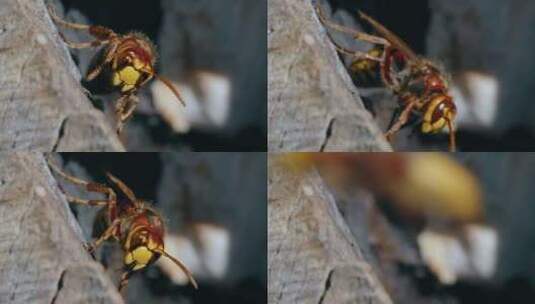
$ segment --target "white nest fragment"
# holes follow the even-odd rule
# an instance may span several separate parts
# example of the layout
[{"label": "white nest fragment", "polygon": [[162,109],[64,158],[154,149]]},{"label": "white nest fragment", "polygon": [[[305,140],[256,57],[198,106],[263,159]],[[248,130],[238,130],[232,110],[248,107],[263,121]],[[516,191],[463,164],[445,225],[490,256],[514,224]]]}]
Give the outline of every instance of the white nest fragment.
[{"label": "white nest fragment", "polygon": [[422,258],[431,271],[435,274],[441,283],[447,285],[455,284],[459,280],[463,279],[478,280],[485,280],[489,279],[494,275],[497,263],[498,245],[498,237],[496,232],[493,228],[482,225],[471,224],[464,227],[462,235],[426,230],[419,234],[418,239],[418,244]]},{"label": "white nest fragment", "polygon": [[[217,225],[206,223],[198,223],[191,227],[192,235],[188,236],[173,234],[165,234],[164,241],[166,250],[169,254],[182,260],[197,280],[218,279],[223,279],[226,273],[229,262],[230,236],[228,231],[224,228]],[[161,270],[168,276],[170,280],[179,285],[188,285],[188,279],[184,273],[171,261],[165,258],[160,258],[157,263]]]},{"label": "white nest fragment", "polygon": [[450,91],[457,108],[457,115],[456,122],[459,127],[468,128],[490,128],[494,123],[497,115],[499,95],[499,82],[495,76],[485,73],[474,71],[465,71],[456,77]]},{"label": "white nest fragment", "polygon": [[214,72],[203,71],[199,71],[194,73],[190,83],[186,84],[172,81],[174,85],[179,91],[186,104],[185,107],[177,102],[176,98],[168,87],[158,81],[154,81],[151,86],[151,91],[155,108],[160,113],[163,118],[173,129],[176,133],[185,133],[189,132],[191,128],[222,128],[226,123],[229,116],[231,105],[231,82],[228,77]]}]

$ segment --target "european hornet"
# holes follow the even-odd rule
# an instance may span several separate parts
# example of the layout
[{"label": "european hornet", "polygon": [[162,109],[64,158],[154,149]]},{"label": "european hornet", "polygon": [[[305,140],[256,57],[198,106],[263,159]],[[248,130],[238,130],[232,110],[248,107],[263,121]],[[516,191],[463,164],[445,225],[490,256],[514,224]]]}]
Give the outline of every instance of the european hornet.
[{"label": "european hornet", "polygon": [[156,53],[155,47],[148,37],[141,33],[133,32],[122,35],[116,33],[112,30],[103,26],[79,24],[65,21],[59,18],[50,6],[49,8],[50,16],[56,24],[69,28],[88,32],[95,40],[87,42],[72,42],[67,40],[60,34],[69,48],[77,49],[94,48],[104,46],[94,57],[92,66],[86,76],[86,81],[92,81],[102,74],[111,90],[120,92],[120,96],[116,102],[115,111],[117,119],[116,133],[120,134],[125,123],[132,115],[139,101],[137,91],[154,77],[166,85],[185,107],[185,102],[178,91],[169,80],[155,73]]},{"label": "european hornet", "polygon": [[83,246],[91,253],[106,240],[113,239],[119,242],[125,253],[123,260],[125,268],[119,284],[119,292],[125,287],[131,274],[154,263],[160,256],[164,256],[174,262],[186,275],[193,286],[197,289],[198,285],[187,267],[178,259],[166,253],[163,239],[164,233],[164,226],[162,218],[157,211],[150,206],[148,202],[137,198],[132,190],[116,177],[109,173],[105,173],[108,179],[120,192],[124,198],[118,199],[115,190],[111,187],[103,184],[81,180],[64,172],[49,159],[48,162],[51,169],[63,178],[72,183],[84,187],[87,191],[105,194],[108,198],[100,200],[88,200],[66,195],[68,202],[94,206],[103,206],[99,214],[103,216],[105,223],[104,232],[93,242]]},{"label": "european hornet", "polygon": [[394,93],[399,99],[401,113],[398,118],[391,126],[385,135],[389,141],[408,121],[412,114],[418,114],[422,116],[421,133],[437,133],[447,126],[449,131],[449,151],[455,151],[455,133],[453,125],[456,114],[456,107],[451,97],[448,93],[448,82],[444,73],[432,62],[418,55],[401,39],[371,17],[359,11],[359,16],[373,27],[380,36],[370,35],[332,22],[326,19],[319,4],[316,9],[320,20],[324,25],[337,31],[351,35],[356,39],[375,44],[374,48],[366,52],[350,50],[341,46],[332,40],[337,50],[341,53],[354,57],[350,70],[357,72],[369,71],[379,66],[380,77],[384,85]]}]

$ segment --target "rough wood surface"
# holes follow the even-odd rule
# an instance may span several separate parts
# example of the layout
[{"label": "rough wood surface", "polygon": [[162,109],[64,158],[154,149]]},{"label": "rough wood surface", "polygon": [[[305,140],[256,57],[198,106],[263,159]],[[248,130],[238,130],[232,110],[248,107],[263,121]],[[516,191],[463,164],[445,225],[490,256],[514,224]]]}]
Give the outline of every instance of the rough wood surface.
[{"label": "rough wood surface", "polygon": [[123,302],[114,285],[104,273],[102,266],[93,260],[82,246],[83,238],[80,229],[50,172],[43,156],[39,154],[21,153],[0,154],[0,219],[0,303],[119,303]]},{"label": "rough wood surface", "polygon": [[329,42],[324,29],[317,18],[310,0],[268,0],[268,124],[269,128],[268,145],[270,151],[390,151],[390,147],[368,111],[364,107],[357,92],[331,43]]},{"label": "rough wood surface", "polygon": [[103,114],[91,105],[80,84],[80,75],[71,58],[68,50],[60,38],[42,0],[0,0],[0,130],[0,150],[65,151],[122,151],[124,148],[110,126],[112,122],[106,120]]},{"label": "rough wood surface", "polygon": [[268,303],[393,303],[378,280],[371,266],[364,259],[358,244],[355,240],[340,213],[333,198],[316,173],[300,178],[278,164],[272,155],[268,165],[268,261]]}]

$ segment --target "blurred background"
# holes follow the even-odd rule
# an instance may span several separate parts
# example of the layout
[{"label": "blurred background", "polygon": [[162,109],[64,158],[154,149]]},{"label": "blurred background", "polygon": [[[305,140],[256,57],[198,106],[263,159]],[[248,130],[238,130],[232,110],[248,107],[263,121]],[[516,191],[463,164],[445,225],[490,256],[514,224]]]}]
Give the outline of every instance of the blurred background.
[{"label": "blurred background", "polygon": [[[267,290],[266,275],[267,268],[266,157],[265,153],[64,153],[54,156],[57,163],[62,163],[65,171],[77,177],[97,182],[108,183],[103,173],[110,172],[127,184],[139,198],[149,200],[163,216],[166,228],[165,246],[169,253],[181,259],[192,272],[199,285],[198,291],[191,287],[175,265],[167,263],[163,257],[156,264],[133,274],[123,295],[127,303],[265,303]],[[123,251],[117,243],[107,241],[97,252],[96,259],[105,266],[113,282],[118,283],[122,269]],[[100,208],[70,204],[88,240],[91,239],[95,215]],[[57,178],[63,190],[70,195],[85,198],[101,197]]]},{"label": "blurred background", "polygon": [[[483,1],[477,0],[421,0],[407,1],[385,0],[323,0],[319,1],[325,9],[332,8],[332,19],[339,23],[368,32],[372,29],[366,24],[360,24],[356,16],[358,9],[372,16],[405,41],[417,53],[433,60],[451,74],[450,91],[458,108],[457,123],[458,149],[462,151],[532,151],[535,147],[535,106],[532,101],[532,90],[535,86],[535,79],[532,75],[535,68],[535,59],[532,52],[535,35],[535,2],[528,0],[512,0],[508,1],[494,0]],[[373,114],[383,130],[387,129],[397,104],[396,98],[381,88],[380,81],[366,81],[354,78],[367,107]],[[396,150],[435,150],[447,148],[447,134],[423,135],[416,126],[408,126],[399,132],[393,144]],[[335,40],[355,50],[367,50],[371,45],[355,41],[350,37],[332,32]],[[348,65],[350,58],[343,58]]]},{"label": "blurred background", "polygon": [[395,303],[530,303],[535,296],[535,209],[533,184],[535,184],[535,153],[467,153],[296,153],[285,156],[292,168],[304,169],[312,164],[331,188],[340,211],[363,253]]},{"label": "blurred background", "polygon": [[[50,0],[58,12],[64,7],[66,19],[75,22],[106,26],[121,34],[133,31],[144,32],[156,45],[158,53],[157,72],[173,81],[186,101],[187,107],[180,106],[168,89],[157,81],[152,81],[139,91],[140,103],[136,112],[120,137],[129,151],[191,150],[200,151],[266,151],[267,126],[266,117],[267,82],[266,1],[228,0],[206,0],[116,1]],[[113,106],[118,94],[96,95],[97,90],[89,84],[84,85],[94,94],[91,98],[95,106],[107,112],[111,124],[115,127]],[[72,50],[73,56],[84,76],[96,50]],[[66,29],[60,29],[66,38],[76,41],[88,41],[88,34]]]}]

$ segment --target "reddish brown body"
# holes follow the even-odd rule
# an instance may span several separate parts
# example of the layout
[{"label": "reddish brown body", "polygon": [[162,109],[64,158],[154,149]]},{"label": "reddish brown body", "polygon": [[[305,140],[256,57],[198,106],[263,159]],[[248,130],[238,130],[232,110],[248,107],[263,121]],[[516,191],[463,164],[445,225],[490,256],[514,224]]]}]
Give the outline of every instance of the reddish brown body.
[{"label": "reddish brown body", "polygon": [[83,204],[104,206],[102,210],[105,218],[106,226],[101,235],[91,244],[86,247],[91,253],[103,242],[111,238],[119,241],[125,253],[124,258],[125,271],[120,279],[119,290],[126,286],[129,277],[132,273],[153,263],[162,255],[172,260],[187,276],[196,289],[197,285],[191,273],[181,261],[171,256],[166,252],[163,239],[164,235],[164,223],[158,212],[151,207],[144,201],[137,198],[132,190],[116,177],[108,173],[106,175],[112,184],[116,186],[124,196],[118,199],[115,190],[106,185],[97,183],[84,181],[65,173],[54,164],[49,162],[51,168],[62,177],[75,184],[85,187],[88,191],[102,193],[108,195],[106,200],[86,200],[67,196],[70,202]]},{"label": "reddish brown body", "polygon": [[120,240],[126,240],[130,231],[146,230],[156,242],[163,245],[164,227],[161,217],[154,211],[146,207],[142,211],[137,208],[135,203],[126,199],[117,200],[117,204],[109,207],[107,223],[109,226],[117,220],[128,219],[128,221],[122,221],[118,224],[114,235]]},{"label": "reddish brown body", "polygon": [[133,114],[138,102],[137,90],[154,77],[163,82],[173,93],[181,103],[185,104],[178,91],[170,81],[156,74],[154,68],[156,61],[156,51],[149,38],[140,33],[133,32],[122,35],[118,34],[106,27],[95,25],[86,25],[67,22],[56,16],[52,9],[48,9],[52,18],[57,24],[77,30],[85,30],[97,40],[88,42],[76,43],[64,40],[69,47],[78,49],[104,46],[101,55],[96,57],[98,61],[87,74],[86,78],[89,82],[94,79],[104,71],[110,71],[110,75],[106,75],[108,83],[114,89],[118,90],[121,95],[116,103],[115,110],[117,117],[117,133],[121,133],[124,124]]},{"label": "reddish brown body", "polygon": [[142,38],[139,33],[137,38],[135,34],[130,37],[124,38],[123,39],[117,48],[116,54],[116,61],[124,64],[129,61],[124,59],[128,57],[128,56],[135,57],[142,61],[143,64],[152,66],[155,60],[154,49],[151,44],[145,43],[140,43],[140,40],[144,42],[148,39],[146,38]]},{"label": "reddish brown body", "polygon": [[360,12],[360,17],[370,24],[378,32],[379,36],[375,36],[355,31],[326,20],[319,6],[318,15],[323,23],[333,29],[350,34],[356,39],[366,41],[381,46],[381,48],[374,48],[367,53],[348,50],[335,44],[339,52],[353,56],[355,60],[351,66],[354,72],[362,72],[361,70],[373,68],[379,63],[379,70],[383,84],[398,96],[402,111],[398,119],[384,135],[389,139],[407,123],[411,115],[420,113],[422,117],[421,133],[437,133],[445,127],[449,128],[449,150],[455,150],[455,135],[453,124],[456,114],[456,107],[451,97],[448,93],[448,82],[442,71],[431,62],[418,56],[398,37],[372,18]]}]

